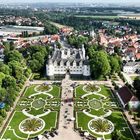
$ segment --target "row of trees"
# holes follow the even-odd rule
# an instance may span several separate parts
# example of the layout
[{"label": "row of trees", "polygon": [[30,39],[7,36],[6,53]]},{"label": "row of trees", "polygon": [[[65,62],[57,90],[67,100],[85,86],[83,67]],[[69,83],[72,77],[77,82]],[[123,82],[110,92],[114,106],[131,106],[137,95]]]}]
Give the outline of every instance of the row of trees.
[{"label": "row of trees", "polygon": [[31,70],[26,66],[26,62],[22,55],[19,51],[15,50],[12,44],[7,43],[6,45],[5,43],[5,58],[4,62],[0,62],[0,103],[5,103],[5,107],[2,109],[0,109],[0,124],[1,124],[3,120],[6,116],[6,111],[9,111],[10,109],[13,105],[15,101],[16,97],[18,94],[21,88],[22,88],[25,81],[29,76],[31,72]]},{"label": "row of trees", "polygon": [[13,43],[5,43],[5,53],[4,51],[5,57],[4,62],[0,62],[0,103],[5,103],[5,107],[2,109],[0,109],[0,125],[6,116],[6,111],[9,111],[10,109],[13,105],[15,100],[18,95],[19,92],[23,86],[26,80],[29,76],[31,72],[31,71],[36,72],[43,70],[46,62],[45,62],[49,52],[49,47],[43,46],[31,46],[27,48],[23,48],[20,50],[15,50]]},{"label": "row of trees", "polygon": [[111,74],[120,72],[121,68],[121,60],[119,56],[117,55],[111,55],[111,56],[106,53],[102,48],[101,50],[101,47],[97,45],[93,45],[88,47],[88,54],[90,58],[91,73],[93,78],[97,79],[108,75]]}]

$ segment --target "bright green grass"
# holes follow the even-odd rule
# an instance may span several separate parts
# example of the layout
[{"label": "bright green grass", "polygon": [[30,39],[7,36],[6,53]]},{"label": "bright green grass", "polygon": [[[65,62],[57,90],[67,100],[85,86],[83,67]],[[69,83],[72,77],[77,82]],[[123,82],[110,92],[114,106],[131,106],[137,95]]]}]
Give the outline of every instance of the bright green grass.
[{"label": "bright green grass", "polygon": [[60,98],[60,87],[59,87],[55,85],[53,85],[53,90],[49,92],[47,93],[49,93],[55,97],[56,98]]},{"label": "bright green grass", "polygon": [[[87,106],[84,106],[85,102],[89,102],[87,101],[90,100],[94,98],[100,100],[102,103],[104,108],[99,109],[98,111],[92,108],[90,108],[89,113],[93,115],[100,116],[106,114],[106,112],[108,109],[112,110],[112,114],[108,117],[106,119],[110,120],[114,125],[115,129],[118,130],[122,131],[122,134],[124,136],[133,140],[134,139],[128,125],[127,124],[123,115],[118,106],[118,102],[117,101],[112,95],[112,93],[110,89],[109,88],[102,85],[100,86],[102,90],[101,91],[101,92],[97,94],[101,94],[107,97],[106,99],[101,99],[101,97],[97,95],[91,94],[93,95],[87,96],[87,97],[84,103],[83,102],[81,107],[77,106],[79,104],[76,102],[81,100],[81,98],[80,97],[85,94],[87,94],[82,90],[83,85],[81,85],[77,87],[75,91],[77,92],[75,94],[77,98],[76,97],[75,109],[77,113],[77,120],[78,124],[77,128],[79,128],[85,131],[89,131],[89,133],[95,137],[97,137],[97,135],[92,133],[88,128],[88,123],[92,118],[89,117],[85,115],[82,111],[82,110],[87,109]],[[107,102],[114,102],[112,103],[116,105],[116,107],[112,107],[109,105],[104,104]],[[106,140],[107,139],[111,138],[111,135],[105,135]],[[126,133],[123,131],[121,130],[126,127]]]},{"label": "bright green grass", "polygon": [[[46,110],[49,109],[55,110],[57,111],[53,111],[47,115],[41,118],[45,121],[46,124],[44,129],[40,132],[36,134],[29,136],[31,137],[36,136],[42,133],[47,130],[49,131],[53,128],[56,128],[56,124],[58,116],[58,113],[60,109],[60,104],[59,106],[60,98],[60,87],[53,85],[54,89],[49,93],[55,96],[54,97],[53,99],[47,99],[47,103],[50,103],[50,107],[47,108],[47,105],[44,105],[41,109],[37,110],[36,109],[31,107],[31,102],[35,99],[43,98],[45,101],[48,96],[43,94],[38,95],[33,98],[34,99],[30,99],[27,97],[37,92],[34,91],[34,89],[35,85],[31,85],[33,86],[28,87],[28,89],[26,90],[24,95],[20,100],[17,105],[15,110],[16,110],[14,115],[10,122],[10,123],[6,129],[6,130],[2,138],[5,139],[6,137],[6,139],[10,138],[12,140],[20,140],[21,138],[26,139],[27,139],[27,134],[22,133],[19,129],[19,125],[24,119],[29,118],[22,113],[22,109],[26,108],[30,108],[31,110],[29,112],[30,114],[37,115],[44,113],[43,109],[45,108]],[[26,102],[24,106],[20,106],[18,105],[22,102],[20,101],[27,101],[27,104],[29,101],[29,105],[26,105]],[[52,105],[52,101],[53,102],[56,101],[58,106],[56,107]],[[11,129],[15,130],[15,132],[18,137],[15,136],[12,130],[9,130],[9,127],[11,127]]]},{"label": "bright green grass", "polygon": [[75,97],[80,97],[86,93],[83,89],[83,85],[79,85],[81,86],[76,87],[75,92]]},{"label": "bright green grass", "polygon": [[[27,118],[27,116],[26,116],[21,112],[15,112],[15,113],[9,125],[7,125],[11,127],[11,129],[14,129],[16,134],[21,137],[23,138],[27,138],[27,135],[23,133],[20,131],[18,125],[19,127],[19,125],[22,121],[23,120]],[[7,128],[5,133],[3,137],[3,138],[7,139],[5,138],[11,138],[11,140],[15,140],[12,138],[11,132],[12,134],[12,131],[9,132],[8,128]]]},{"label": "bright green grass", "polygon": [[35,87],[35,85],[31,85],[33,86],[28,87],[26,91],[25,92],[24,97],[27,97],[35,93],[36,93],[34,89]]},{"label": "bright green grass", "polygon": [[[77,114],[78,126],[77,127],[82,129],[80,130],[87,131],[87,130],[90,131],[88,127],[88,122],[93,118],[89,117],[83,113],[81,112],[77,112]],[[91,134],[96,137],[102,137],[100,135],[94,134],[92,131]]]}]

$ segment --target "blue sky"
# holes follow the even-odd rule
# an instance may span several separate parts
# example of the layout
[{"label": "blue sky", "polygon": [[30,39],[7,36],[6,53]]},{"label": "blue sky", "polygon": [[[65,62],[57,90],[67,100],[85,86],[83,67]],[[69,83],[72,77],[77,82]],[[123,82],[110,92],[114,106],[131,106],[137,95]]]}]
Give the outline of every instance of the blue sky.
[{"label": "blue sky", "polygon": [[89,2],[87,3],[92,2],[95,3],[93,2],[100,3],[111,3],[109,2],[114,3],[140,3],[140,0],[0,0],[0,3],[9,3],[24,2],[75,2],[73,3],[78,2]]}]

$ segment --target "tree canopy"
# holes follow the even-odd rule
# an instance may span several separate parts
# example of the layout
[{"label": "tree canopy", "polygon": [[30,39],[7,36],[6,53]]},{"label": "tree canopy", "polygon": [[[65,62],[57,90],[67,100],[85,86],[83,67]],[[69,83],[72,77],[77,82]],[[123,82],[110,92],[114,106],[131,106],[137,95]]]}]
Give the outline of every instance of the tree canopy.
[{"label": "tree canopy", "polygon": [[103,51],[99,51],[93,54],[93,58],[91,58],[90,62],[91,70],[91,74],[92,74],[94,78],[100,78],[101,76],[105,76],[110,73],[111,69],[107,56],[107,54]]},{"label": "tree canopy", "polygon": [[136,90],[136,94],[139,99],[140,99],[140,77],[136,77],[133,83],[133,85]]}]

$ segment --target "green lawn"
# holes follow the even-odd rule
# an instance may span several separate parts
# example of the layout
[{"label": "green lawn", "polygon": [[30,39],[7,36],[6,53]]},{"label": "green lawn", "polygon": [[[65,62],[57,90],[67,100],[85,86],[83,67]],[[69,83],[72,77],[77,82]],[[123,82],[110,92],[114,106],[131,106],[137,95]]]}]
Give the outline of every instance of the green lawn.
[{"label": "green lawn", "polygon": [[[76,128],[78,128],[83,131],[87,131],[92,135],[95,137],[103,137],[102,135],[98,135],[92,132],[88,127],[88,122],[94,118],[94,117],[89,116],[84,113],[83,114],[83,110],[86,110],[89,114],[94,115],[98,117],[103,116],[110,110],[112,111],[111,115],[105,117],[105,119],[110,120],[114,125],[115,130],[119,130],[123,136],[124,137],[129,138],[132,140],[133,140],[133,136],[125,119],[121,111],[117,101],[112,94],[111,90],[107,87],[103,85],[100,85],[101,91],[101,92],[95,95],[95,94],[90,95],[85,97],[85,100],[81,99],[81,96],[85,95],[83,94],[88,94],[83,90],[83,86],[85,85],[81,85],[75,88],[75,95],[76,97],[74,107],[75,107],[76,121]],[[100,100],[102,104],[102,108],[100,108],[96,110],[96,108],[91,108],[88,102],[92,99],[95,99]],[[106,134],[108,135],[104,135],[105,139],[111,138],[112,137],[111,134]],[[107,99],[101,98],[100,94],[105,96],[106,98]],[[126,130],[126,134],[125,132]]]},{"label": "green lawn", "polygon": [[75,17],[89,18],[98,19],[115,19],[120,17],[117,16],[101,16],[87,15],[75,15]]},{"label": "green lawn", "polygon": [[46,91],[50,89],[49,85],[41,85],[36,89],[42,92]]},{"label": "green lawn", "polygon": [[[14,140],[27,139],[27,137],[34,137],[44,132],[45,131],[51,131],[52,128],[56,128],[57,126],[57,120],[60,108],[60,87],[55,85],[52,85],[53,89],[47,94],[50,94],[54,96],[52,99],[48,98],[50,96],[40,93],[42,94],[37,95],[30,99],[28,97],[33,94],[36,93],[38,93],[34,91],[35,85],[32,85],[26,89],[24,95],[19,101],[16,107],[14,114],[11,118],[11,120],[8,125],[3,134],[1,139],[6,139],[11,138],[9,139]],[[23,133],[19,130],[19,125],[24,119],[29,118],[29,117],[24,114],[23,114],[22,110],[24,109],[28,109],[27,112],[31,115],[35,115],[33,116],[39,115],[45,113],[44,110],[44,109],[46,110],[50,109],[51,111],[50,113],[41,117],[45,122],[45,127],[39,132],[28,136],[27,134]],[[32,102],[37,100],[41,97],[43,102],[40,104],[42,105],[38,104],[39,108],[38,107],[36,108],[33,102],[34,107],[32,107]],[[54,102],[55,102],[57,106],[54,106]],[[45,105],[44,103],[45,100]]]}]

